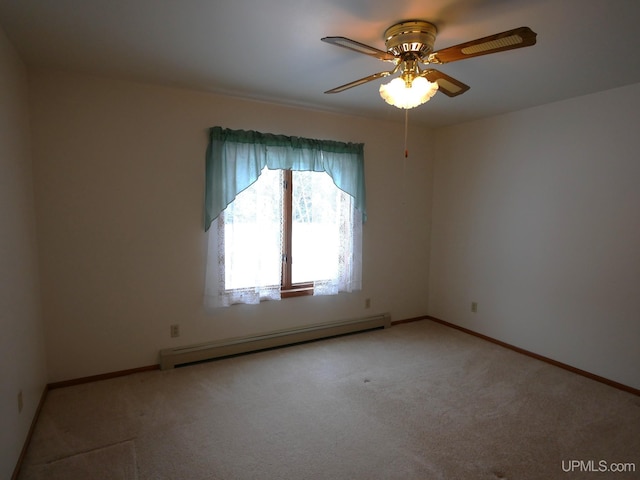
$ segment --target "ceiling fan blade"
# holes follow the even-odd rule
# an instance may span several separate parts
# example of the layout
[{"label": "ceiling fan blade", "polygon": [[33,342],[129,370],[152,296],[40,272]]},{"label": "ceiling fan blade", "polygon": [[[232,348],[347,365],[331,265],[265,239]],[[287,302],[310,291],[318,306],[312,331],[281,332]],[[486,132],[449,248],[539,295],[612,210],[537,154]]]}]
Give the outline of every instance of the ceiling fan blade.
[{"label": "ceiling fan blade", "polygon": [[462,94],[469,90],[469,86],[437,70],[429,69],[421,75],[431,82],[435,82],[439,85],[437,90],[450,97],[454,97]]},{"label": "ceiling fan blade", "polygon": [[428,58],[429,63],[442,64],[473,57],[483,55],[535,45],[537,34],[528,27],[521,27],[512,30],[478,39],[447,48],[431,53]]},{"label": "ceiling fan blade", "polygon": [[385,72],[380,72],[360,79],[346,84],[332,89],[325,92],[324,93],[328,94],[339,93],[345,90],[361,85],[380,78],[385,77],[391,74],[392,72],[383,71]]},{"label": "ceiling fan blade", "polygon": [[392,54],[353,40],[347,38],[345,37],[338,36],[334,37],[327,37],[321,38],[321,41],[342,47],[386,61],[395,61],[396,57]]}]

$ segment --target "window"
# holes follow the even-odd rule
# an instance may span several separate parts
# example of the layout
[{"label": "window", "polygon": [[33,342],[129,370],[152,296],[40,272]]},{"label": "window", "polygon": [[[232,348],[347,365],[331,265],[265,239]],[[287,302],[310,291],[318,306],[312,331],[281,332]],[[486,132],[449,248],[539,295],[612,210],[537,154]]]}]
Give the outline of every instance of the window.
[{"label": "window", "polygon": [[326,282],[339,276],[340,258],[345,255],[344,249],[351,241],[348,237],[348,232],[353,229],[351,218],[353,214],[353,207],[350,196],[336,187],[330,176],[323,172],[283,171],[285,191],[285,232],[283,246],[283,289],[289,291],[318,282]]},{"label": "window", "polygon": [[[344,185],[363,185],[363,177],[352,178],[354,154],[350,152],[341,152],[309,156],[309,149],[273,148],[265,148],[264,163],[258,171],[254,157],[256,146],[253,136],[250,143],[230,142],[220,155],[220,146],[211,141],[207,155],[207,184],[205,208],[205,229],[210,225],[205,299],[208,306],[217,307],[240,303],[257,303],[263,300],[310,294],[319,295],[358,290],[361,282],[361,234],[364,215],[356,198],[336,185],[340,182]],[[242,185],[221,212],[211,211],[212,181],[216,158],[210,153],[217,151],[224,162],[219,170],[228,172],[222,183],[236,182]],[[243,189],[246,182],[241,179],[247,171],[257,172],[256,179]],[[259,140],[265,135],[269,141],[273,140],[271,134],[258,134]],[[355,160],[362,160],[361,147]],[[312,163],[299,160],[312,157]],[[225,186],[218,182],[218,193]],[[329,142],[329,148],[335,149],[335,145]],[[322,167],[330,162],[329,168]]]}]

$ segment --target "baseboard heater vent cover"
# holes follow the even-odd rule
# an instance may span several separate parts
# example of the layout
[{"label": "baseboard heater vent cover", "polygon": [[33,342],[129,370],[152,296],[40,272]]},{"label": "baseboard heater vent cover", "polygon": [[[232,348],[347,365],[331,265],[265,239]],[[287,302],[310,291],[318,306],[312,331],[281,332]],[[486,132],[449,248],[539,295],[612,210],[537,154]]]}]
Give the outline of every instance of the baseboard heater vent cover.
[{"label": "baseboard heater vent cover", "polygon": [[173,368],[177,365],[201,361],[288,345],[346,334],[379,328],[388,328],[391,324],[391,319],[389,314],[350,320],[312,325],[293,329],[275,331],[257,336],[239,337],[193,345],[181,347],[164,349],[160,350],[160,366],[162,370]]}]

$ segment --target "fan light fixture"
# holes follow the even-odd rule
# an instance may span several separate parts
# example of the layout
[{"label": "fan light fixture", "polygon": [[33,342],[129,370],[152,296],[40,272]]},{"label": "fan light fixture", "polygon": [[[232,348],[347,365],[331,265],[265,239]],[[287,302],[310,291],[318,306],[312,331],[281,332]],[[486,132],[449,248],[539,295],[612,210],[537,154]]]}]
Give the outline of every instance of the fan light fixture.
[{"label": "fan light fixture", "polygon": [[335,94],[399,72],[401,76],[379,87],[380,96],[389,104],[405,110],[405,158],[409,155],[406,147],[407,135],[408,110],[425,103],[438,91],[449,97],[455,97],[469,90],[469,86],[433,68],[423,69],[421,65],[437,64],[439,65],[467,58],[535,45],[537,34],[528,27],[521,27],[456,45],[437,51],[433,50],[438,28],[432,23],[424,20],[408,20],[393,25],[384,32],[386,51],[340,36],[323,37],[322,41],[373,57],[383,61],[392,63],[396,66],[390,71],[382,71],[326,91],[325,94]]},{"label": "fan light fixture", "polygon": [[340,36],[323,37],[322,41],[395,64],[395,68],[389,71],[382,71],[326,91],[327,94],[335,94],[381,78],[401,73],[400,78],[380,87],[380,95],[390,104],[403,109],[413,108],[428,101],[437,90],[449,97],[455,97],[469,90],[469,86],[432,67],[425,69],[420,66],[438,65],[483,55],[491,54],[535,45],[537,34],[528,27],[521,27],[456,45],[436,51],[433,49],[438,29],[433,23],[418,19],[404,21],[393,25],[385,30],[384,35],[386,51]]},{"label": "fan light fixture", "polygon": [[379,91],[382,98],[389,104],[402,109],[410,109],[425,103],[433,97],[438,89],[438,83],[429,81],[423,77],[419,77],[415,78],[411,81],[406,81],[402,77],[398,77],[387,83],[380,86]]}]

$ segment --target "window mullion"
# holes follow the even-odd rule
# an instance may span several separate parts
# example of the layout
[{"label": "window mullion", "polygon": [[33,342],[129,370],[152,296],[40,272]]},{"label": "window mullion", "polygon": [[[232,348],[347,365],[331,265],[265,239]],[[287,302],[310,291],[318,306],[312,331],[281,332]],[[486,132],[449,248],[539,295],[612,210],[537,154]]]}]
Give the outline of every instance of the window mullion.
[{"label": "window mullion", "polygon": [[293,206],[292,201],[293,195],[292,174],[292,170],[284,170],[283,175],[283,187],[284,191],[283,212],[283,241],[282,264],[282,282],[281,289],[292,289],[292,274],[291,270],[292,248],[292,226]]}]

